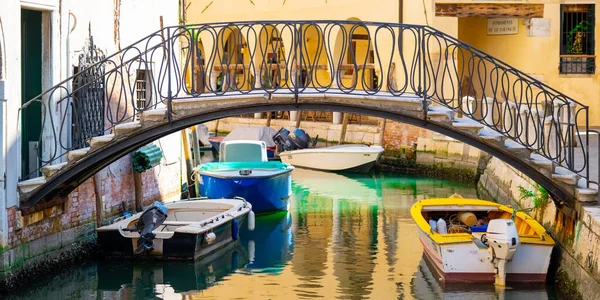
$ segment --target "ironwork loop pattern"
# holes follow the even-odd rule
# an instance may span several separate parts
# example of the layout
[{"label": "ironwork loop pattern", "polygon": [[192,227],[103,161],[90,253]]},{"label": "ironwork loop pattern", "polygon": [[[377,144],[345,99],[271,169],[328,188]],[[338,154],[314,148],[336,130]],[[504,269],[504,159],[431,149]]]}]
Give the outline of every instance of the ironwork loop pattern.
[{"label": "ironwork loop pattern", "polygon": [[[85,146],[90,137],[110,133],[114,126],[136,120],[140,112],[161,107],[170,108],[170,102],[177,99],[243,95],[255,93],[324,94],[347,94],[367,96],[406,97],[422,100],[426,119],[429,106],[439,106],[472,120],[553,162],[589,179],[588,107],[501,61],[455,38],[428,26],[354,21],[260,21],[254,22],[216,23],[166,27],[105,58],[97,56],[80,63],[85,66],[76,74],[23,105],[21,109],[26,111],[33,102],[44,106],[39,157],[41,164],[46,165],[59,160],[68,151]],[[79,130],[76,135],[71,132],[72,128]]]}]

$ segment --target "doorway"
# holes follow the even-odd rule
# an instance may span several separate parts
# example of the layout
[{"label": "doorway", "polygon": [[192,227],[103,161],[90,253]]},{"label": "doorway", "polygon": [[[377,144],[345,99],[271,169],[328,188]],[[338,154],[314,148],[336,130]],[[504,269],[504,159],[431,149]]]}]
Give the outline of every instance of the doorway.
[{"label": "doorway", "polygon": [[[42,12],[25,9],[21,9],[21,95],[23,104],[42,93]],[[40,144],[42,117],[42,107],[41,103],[37,102],[31,104],[25,109],[21,111],[21,137],[22,179],[32,178],[39,176],[40,152]]]}]

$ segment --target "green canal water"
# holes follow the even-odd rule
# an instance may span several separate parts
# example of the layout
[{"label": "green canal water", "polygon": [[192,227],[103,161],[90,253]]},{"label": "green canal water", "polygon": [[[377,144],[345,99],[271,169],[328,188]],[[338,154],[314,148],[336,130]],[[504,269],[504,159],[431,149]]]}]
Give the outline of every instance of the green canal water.
[{"label": "green canal water", "polygon": [[557,299],[551,286],[511,286],[505,289],[497,289],[492,285],[443,285],[435,278],[424,259],[416,227],[410,216],[410,208],[415,201],[433,197],[446,197],[456,192],[465,197],[477,197],[474,187],[447,181],[403,176],[386,173],[363,175],[344,175],[297,169],[293,172],[293,199],[288,212],[257,217],[255,231],[242,230],[240,240],[212,256],[196,262],[92,262],[65,270],[32,286],[26,291],[12,297],[16,299],[285,299],[319,298],[335,299]]}]

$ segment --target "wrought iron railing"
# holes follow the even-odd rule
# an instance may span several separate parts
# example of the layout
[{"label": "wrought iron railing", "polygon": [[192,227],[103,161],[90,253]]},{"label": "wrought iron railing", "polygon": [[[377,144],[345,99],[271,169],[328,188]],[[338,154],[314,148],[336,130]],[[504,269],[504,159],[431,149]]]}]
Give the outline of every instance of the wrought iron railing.
[{"label": "wrought iron railing", "polygon": [[[135,120],[141,111],[164,107],[170,120],[172,115],[171,101],[175,99],[258,93],[381,95],[422,99],[426,118],[428,105],[445,106],[468,118],[480,123],[568,169],[589,179],[588,107],[555,90],[534,78],[485,53],[438,30],[426,26],[354,21],[259,21],[253,22],[218,23],[168,27],[156,32],[88,67],[23,105],[21,109],[26,111],[34,102],[44,106],[39,158],[43,166],[61,159],[67,151],[86,146],[84,141],[72,139],[73,131],[85,131],[85,137],[107,134],[116,125]],[[90,112],[82,102],[93,98],[79,96],[90,89],[99,90],[104,106],[100,112],[104,119],[104,127],[85,126],[86,117]],[[101,65],[104,69],[102,74],[96,72]],[[32,177],[36,172],[23,176]]]}]

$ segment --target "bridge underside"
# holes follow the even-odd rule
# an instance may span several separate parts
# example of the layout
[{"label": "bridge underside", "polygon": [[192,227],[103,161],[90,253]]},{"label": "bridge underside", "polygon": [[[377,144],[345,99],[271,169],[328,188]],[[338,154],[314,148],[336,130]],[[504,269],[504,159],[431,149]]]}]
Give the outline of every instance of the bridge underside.
[{"label": "bridge underside", "polygon": [[440,106],[429,106],[430,102],[414,95],[388,96],[381,92],[376,95],[370,95],[366,92],[347,94],[341,92],[333,94],[331,90],[325,93],[307,91],[297,94],[290,92],[269,93],[229,94],[207,98],[203,97],[172,100],[171,115],[166,107],[143,112],[139,121],[115,126],[113,134],[102,137],[95,138],[99,143],[92,141],[90,149],[84,150],[84,154],[65,163],[50,176],[46,176],[39,186],[21,195],[21,208],[25,214],[50,206],[62,201],[65,196],[86,180],[111,163],[142,146],[157,139],[197,124],[227,117],[250,113],[273,111],[289,111],[316,110],[355,113],[379,117],[425,128],[461,141],[499,158],[536,181],[548,190],[550,194],[570,207],[574,206],[578,189],[553,179],[544,171],[547,165],[541,166],[534,164],[530,158],[531,151],[522,147],[509,147],[506,140],[499,135],[491,135],[482,134],[485,126],[479,123],[455,117],[451,110]]}]

